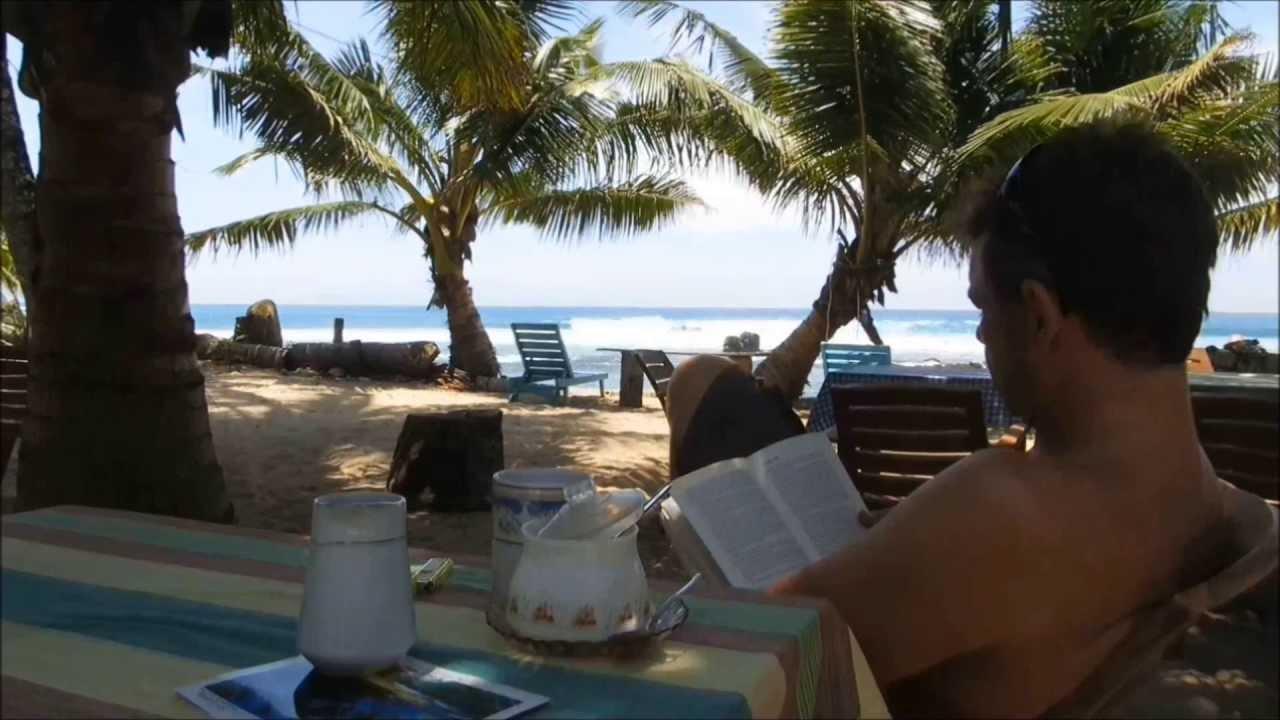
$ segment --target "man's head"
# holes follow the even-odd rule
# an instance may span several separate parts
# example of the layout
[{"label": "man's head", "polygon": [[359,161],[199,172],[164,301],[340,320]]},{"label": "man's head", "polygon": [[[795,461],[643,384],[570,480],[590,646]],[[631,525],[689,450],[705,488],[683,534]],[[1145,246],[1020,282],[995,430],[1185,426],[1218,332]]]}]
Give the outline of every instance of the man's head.
[{"label": "man's head", "polygon": [[1142,126],[1104,124],[1066,130],[1029,152],[1012,169],[997,189],[986,194],[970,216],[967,232],[977,243],[970,266],[970,297],[983,314],[979,332],[994,380],[1016,413],[1032,417],[1084,363],[1103,363],[1138,371],[1184,366],[1207,309],[1210,270],[1216,260],[1217,232],[1212,207],[1200,183],[1181,159],[1154,134]]}]

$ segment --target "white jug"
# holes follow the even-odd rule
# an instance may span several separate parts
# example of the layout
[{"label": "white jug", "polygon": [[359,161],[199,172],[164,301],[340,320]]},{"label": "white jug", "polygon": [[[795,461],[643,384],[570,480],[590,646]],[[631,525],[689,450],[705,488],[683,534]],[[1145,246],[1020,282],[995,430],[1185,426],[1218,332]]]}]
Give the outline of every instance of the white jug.
[{"label": "white jug", "polygon": [[522,637],[539,640],[600,642],[616,634],[647,627],[653,611],[648,595],[647,580],[637,550],[637,528],[632,527],[616,538],[611,532],[584,539],[551,539],[537,534],[548,519],[534,519],[523,525],[524,547],[511,580],[507,601],[506,621]]},{"label": "white jug", "polygon": [[361,492],[326,495],[316,499],[313,506],[312,533],[306,573],[298,642],[299,650],[320,672],[333,675],[357,675],[386,668],[401,660],[416,640],[416,632],[406,535],[406,499],[391,493]]}]

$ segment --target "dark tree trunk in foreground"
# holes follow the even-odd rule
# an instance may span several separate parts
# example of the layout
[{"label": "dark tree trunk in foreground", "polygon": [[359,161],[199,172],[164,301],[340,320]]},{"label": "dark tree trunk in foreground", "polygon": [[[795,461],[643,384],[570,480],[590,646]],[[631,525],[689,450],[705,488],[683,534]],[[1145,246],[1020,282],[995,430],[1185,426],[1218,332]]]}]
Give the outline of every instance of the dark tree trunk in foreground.
[{"label": "dark tree trunk in foreground", "polygon": [[231,520],[233,513],[213,447],[202,376],[194,354],[195,340],[184,274],[184,237],[177,212],[169,138],[177,120],[176,89],[189,73],[190,5],[114,3],[53,3],[42,5],[36,31],[55,62],[40,66],[42,146],[37,194],[41,252],[37,262],[40,272],[31,314],[29,411],[23,431],[18,497],[23,508],[72,503],[214,520]]},{"label": "dark tree trunk in foreground", "polygon": [[457,273],[436,275],[436,294],[446,310],[450,336],[450,364],[474,376],[493,377],[502,374],[493,345],[486,331],[474,301],[470,284],[459,269]]},{"label": "dark tree trunk in foreground", "polygon": [[[10,76],[6,66],[0,87],[0,213],[3,217],[3,230],[12,253],[23,295],[29,312],[34,289],[34,258],[38,244],[35,198],[36,187]],[[8,61],[7,35],[0,31],[0,61]]]}]

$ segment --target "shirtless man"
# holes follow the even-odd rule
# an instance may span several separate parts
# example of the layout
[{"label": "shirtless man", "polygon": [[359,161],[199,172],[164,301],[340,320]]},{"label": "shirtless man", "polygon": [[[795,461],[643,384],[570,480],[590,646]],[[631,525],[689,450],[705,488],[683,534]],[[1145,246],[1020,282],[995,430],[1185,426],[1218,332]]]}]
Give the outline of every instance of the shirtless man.
[{"label": "shirtless man", "polygon": [[[1190,170],[1155,137],[1140,127],[1100,126],[1064,132],[1021,158],[997,190],[984,196],[967,227],[977,244],[970,268],[969,297],[982,314],[978,332],[994,382],[1015,414],[1028,419],[1037,434],[1031,453],[1000,448],[976,453],[940,474],[883,517],[859,542],[781,583],[773,592],[825,597],[835,604],[859,641],[895,715],[937,714],[1000,717],[1041,714],[1072,691],[1120,640],[1129,626],[1126,616],[1210,575],[1224,506],[1232,492],[1217,479],[1197,440],[1184,366],[1206,310],[1210,270],[1216,259],[1217,235],[1211,205]],[[680,439],[707,434],[680,395],[696,395],[696,403],[731,405],[704,381],[725,374],[711,359],[683,368],[672,381],[673,457],[690,454]]]}]

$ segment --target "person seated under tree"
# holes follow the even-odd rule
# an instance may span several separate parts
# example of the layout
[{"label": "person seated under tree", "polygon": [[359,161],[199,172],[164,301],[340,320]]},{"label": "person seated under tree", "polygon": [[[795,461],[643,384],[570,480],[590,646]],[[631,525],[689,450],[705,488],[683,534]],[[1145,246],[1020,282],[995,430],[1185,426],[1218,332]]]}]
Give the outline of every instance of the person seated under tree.
[{"label": "person seated under tree", "polygon": [[[1001,717],[1042,714],[1076,688],[1126,634],[1133,613],[1221,570],[1228,517],[1250,498],[1217,478],[1197,439],[1184,365],[1205,315],[1218,238],[1212,205],[1192,172],[1158,137],[1142,126],[1107,124],[1067,130],[1025,154],[997,187],[980,195],[964,228],[972,243],[969,297],[981,314],[978,333],[995,386],[1015,413],[1036,428],[1036,443],[1030,453],[998,448],[977,452],[932,479],[877,521],[859,541],[779,584],[772,592],[824,597],[836,605],[861,645],[894,715],[938,714]],[[787,403],[726,361],[701,356],[677,368],[670,385],[673,477],[726,457],[745,455],[803,430]]]}]

